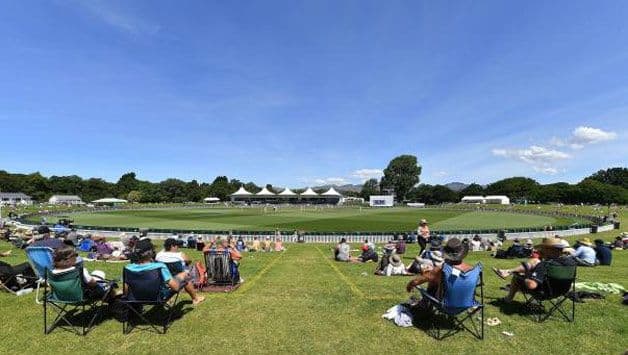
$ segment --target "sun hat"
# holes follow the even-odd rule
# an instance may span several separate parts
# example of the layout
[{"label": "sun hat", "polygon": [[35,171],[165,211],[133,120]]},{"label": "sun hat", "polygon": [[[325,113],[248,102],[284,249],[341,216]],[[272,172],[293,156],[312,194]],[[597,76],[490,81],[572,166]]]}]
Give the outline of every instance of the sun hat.
[{"label": "sun hat", "polygon": [[529,246],[533,245],[533,243],[532,239],[527,239],[525,244],[527,245],[531,245]]},{"label": "sun hat", "polygon": [[451,261],[462,261],[468,252],[468,248],[457,238],[450,238],[445,245],[443,249],[443,256],[444,260]]},{"label": "sun hat", "polygon": [[401,266],[402,264],[400,256],[396,254],[392,254],[394,255],[391,255],[389,260],[391,264],[395,267]]},{"label": "sun hat", "polygon": [[421,219],[419,223],[420,224],[428,224],[427,220],[425,219]]},{"label": "sun hat", "polygon": [[592,244],[589,238],[584,238],[578,241],[581,244],[588,246],[592,246]]},{"label": "sun hat", "polygon": [[551,249],[553,248],[562,249],[566,247],[562,239],[556,238],[543,238],[542,243],[535,246],[535,249],[539,250],[542,249]]}]

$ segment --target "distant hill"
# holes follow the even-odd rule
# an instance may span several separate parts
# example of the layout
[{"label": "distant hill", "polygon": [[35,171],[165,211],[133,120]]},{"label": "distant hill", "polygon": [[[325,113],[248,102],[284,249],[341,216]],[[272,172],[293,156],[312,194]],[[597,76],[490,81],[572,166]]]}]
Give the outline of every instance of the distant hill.
[{"label": "distant hill", "polygon": [[451,190],[457,192],[458,192],[466,188],[470,184],[467,184],[459,182],[452,182],[444,185],[445,186]]},{"label": "distant hill", "polygon": [[362,185],[356,184],[346,184],[344,185],[325,185],[317,186],[313,187],[314,190],[321,189],[328,189],[332,187],[339,192],[347,191],[356,192],[360,192],[362,188]]}]

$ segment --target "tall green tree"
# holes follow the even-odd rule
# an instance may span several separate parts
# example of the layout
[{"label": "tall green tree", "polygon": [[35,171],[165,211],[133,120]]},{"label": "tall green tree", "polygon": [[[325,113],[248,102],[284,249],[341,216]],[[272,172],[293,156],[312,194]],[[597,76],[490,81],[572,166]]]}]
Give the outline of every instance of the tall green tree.
[{"label": "tall green tree", "polygon": [[488,185],[485,191],[487,195],[507,195],[511,200],[524,199],[529,200],[535,195],[539,185],[536,181],[530,178],[520,177],[513,177],[511,178],[503,179]]},{"label": "tall green tree", "polygon": [[600,170],[588,178],[607,184],[619,186],[623,187],[624,189],[628,189],[628,168],[622,167],[617,167],[604,170]]},{"label": "tall green tree", "polygon": [[484,188],[480,185],[476,183],[472,183],[460,191],[460,193],[462,196],[483,195],[484,195]]},{"label": "tall green tree", "polygon": [[384,175],[381,180],[380,187],[383,191],[387,189],[393,189],[398,201],[403,201],[412,188],[419,183],[419,178],[421,171],[421,167],[417,161],[417,157],[412,155],[401,155],[391,160],[386,169],[384,169]]},{"label": "tall green tree", "polygon": [[361,190],[359,196],[365,199],[365,200],[369,200],[370,196],[379,194],[379,183],[377,179],[373,178],[368,180],[363,184],[363,185]]},{"label": "tall green tree", "polygon": [[122,175],[116,183],[117,195],[122,196],[127,196],[129,192],[134,190],[138,190],[141,183],[136,177],[136,175],[133,171]]}]

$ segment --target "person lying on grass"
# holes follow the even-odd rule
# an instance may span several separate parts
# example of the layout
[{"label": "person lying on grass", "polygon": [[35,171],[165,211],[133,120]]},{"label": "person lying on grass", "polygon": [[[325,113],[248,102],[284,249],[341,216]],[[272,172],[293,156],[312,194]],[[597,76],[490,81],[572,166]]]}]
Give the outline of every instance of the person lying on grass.
[{"label": "person lying on grass", "polygon": [[503,302],[508,303],[512,302],[517,292],[541,292],[545,291],[541,287],[546,279],[548,265],[554,265],[575,266],[576,262],[573,257],[563,255],[564,244],[558,238],[544,238],[542,244],[535,247],[540,253],[540,261],[532,265],[523,265],[512,270],[494,270],[498,276],[504,278],[508,275],[513,275],[511,282],[508,295],[502,299]]},{"label": "person lying on grass", "polygon": [[[453,268],[465,273],[474,267],[463,261],[468,252],[468,246],[464,244],[457,238],[450,238],[445,245],[442,252],[444,263],[450,264]],[[428,284],[427,292],[435,298],[440,299],[444,290],[441,289],[442,267],[437,266],[432,268],[426,268],[406,285],[406,291],[411,292],[415,287],[427,282]],[[418,306],[427,306],[422,301]]]},{"label": "person lying on grass", "polygon": [[358,260],[365,263],[370,261],[377,262],[378,260],[378,256],[377,252],[368,244],[366,243],[362,245],[361,249],[362,253],[361,254],[358,258]]},{"label": "person lying on grass", "polygon": [[[138,272],[159,269],[165,283],[163,288],[168,288],[174,291],[178,291],[182,286],[186,291],[192,299],[193,305],[199,304],[205,300],[205,297],[197,294],[192,284],[186,281],[187,275],[185,271],[173,276],[163,262],[154,262],[155,254],[154,246],[149,238],[138,240],[135,249],[136,257],[135,255],[136,262],[125,266],[126,269],[132,272]],[[127,294],[127,285],[124,285],[124,293]]]}]

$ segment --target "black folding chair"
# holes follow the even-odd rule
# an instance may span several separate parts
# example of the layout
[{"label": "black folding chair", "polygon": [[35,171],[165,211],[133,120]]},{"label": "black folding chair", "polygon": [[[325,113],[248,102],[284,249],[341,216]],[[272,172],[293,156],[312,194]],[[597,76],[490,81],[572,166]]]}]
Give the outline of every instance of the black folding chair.
[{"label": "black folding chair", "polygon": [[240,278],[239,273],[235,264],[232,260],[228,250],[211,250],[205,253],[205,260],[208,282],[209,284],[218,285],[230,285],[232,286],[238,283]]},{"label": "black folding chair", "polygon": [[[462,272],[447,264],[443,264],[441,289],[443,294],[438,299],[432,295],[424,288],[417,287],[432,314],[428,319],[430,327],[429,335],[437,339],[441,340],[454,334],[461,330],[466,330],[479,340],[484,340],[484,301],[482,263],[478,263],[470,271]],[[445,332],[441,332],[441,328],[438,322],[443,320],[453,326]],[[479,311],[479,319],[473,319]],[[476,292],[479,287],[479,301]]]},{"label": "black folding chair", "polygon": [[[124,268],[123,273],[123,282],[126,292],[120,301],[129,310],[128,315],[123,322],[123,333],[128,334],[135,328],[146,330],[153,330],[157,333],[161,334],[165,334],[171,322],[181,288],[177,292],[167,288],[160,269],[156,269],[136,272]],[[148,312],[154,310],[161,310],[161,320],[157,321],[148,318]],[[140,327],[139,320],[149,327]],[[173,297],[173,301],[169,302]]]},{"label": "black folding chair", "polygon": [[[79,335],[86,335],[91,329],[96,321],[102,314],[104,301],[112,290],[113,282],[103,286],[101,294],[90,289],[84,284],[82,267],[75,267],[74,269],[61,273],[56,274],[47,269],[45,275],[43,305],[44,327],[44,333],[49,334],[53,329],[57,327],[72,331]],[[49,327],[48,325],[48,309],[52,310],[57,314]],[[79,326],[76,326],[73,321],[77,311],[83,320]],[[91,318],[85,317],[90,313],[92,314]],[[95,295],[91,298],[87,295]],[[48,289],[48,284],[50,287],[50,292]]]},{"label": "black folding chair", "polygon": [[[523,293],[524,297],[526,301],[525,306],[532,311],[531,313],[534,320],[538,322],[542,322],[546,320],[556,312],[560,313],[564,319],[570,322],[575,321],[575,300],[569,294],[575,295],[576,272],[578,267],[574,266],[557,265],[549,264],[547,267],[547,276],[544,282],[532,291]],[[571,303],[570,309],[565,310],[563,306],[564,302]]]}]

